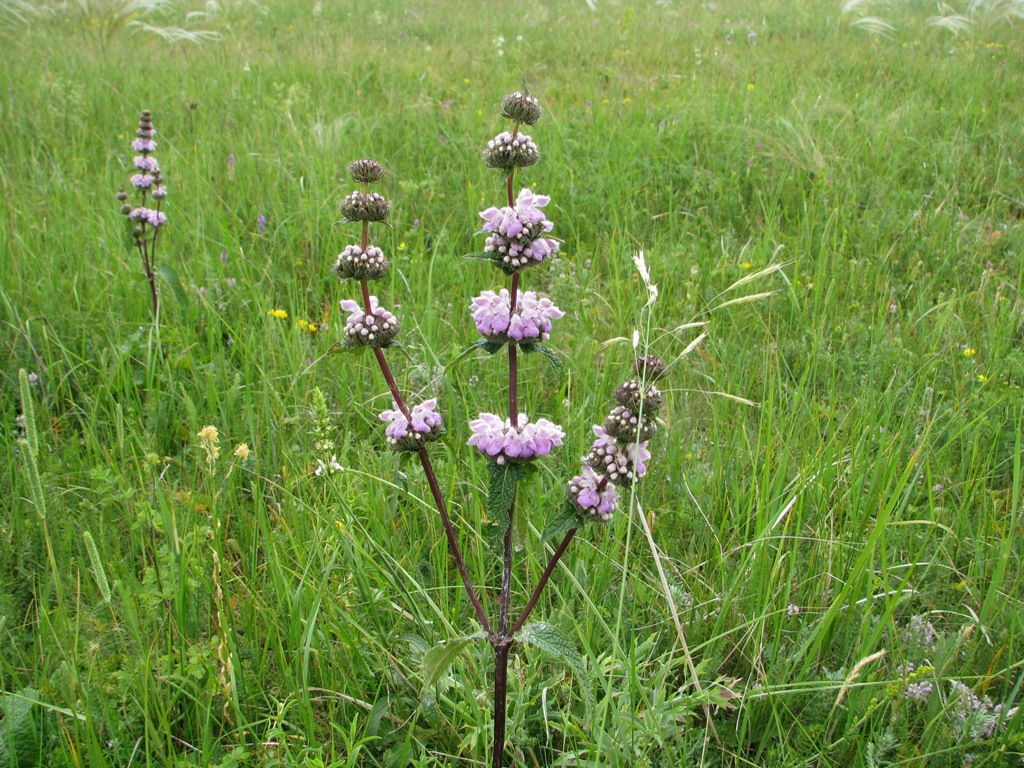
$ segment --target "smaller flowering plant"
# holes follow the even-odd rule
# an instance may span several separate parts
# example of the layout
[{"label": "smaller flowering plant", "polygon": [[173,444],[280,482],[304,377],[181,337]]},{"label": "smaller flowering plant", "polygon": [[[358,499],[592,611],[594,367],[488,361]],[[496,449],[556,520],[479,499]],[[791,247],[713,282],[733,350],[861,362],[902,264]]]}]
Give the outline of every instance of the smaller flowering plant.
[{"label": "smaller flowering plant", "polygon": [[132,148],[138,154],[133,157],[133,164],[136,171],[128,180],[140,199],[137,205],[129,204],[129,194],[122,188],[116,196],[122,204],[121,211],[131,226],[131,242],[139,252],[150,288],[153,316],[157,317],[159,302],[156,280],[155,254],[158,230],[167,222],[167,217],[160,209],[167,192],[158,161],[152,154],[157,147],[151,112],[143,109]]}]

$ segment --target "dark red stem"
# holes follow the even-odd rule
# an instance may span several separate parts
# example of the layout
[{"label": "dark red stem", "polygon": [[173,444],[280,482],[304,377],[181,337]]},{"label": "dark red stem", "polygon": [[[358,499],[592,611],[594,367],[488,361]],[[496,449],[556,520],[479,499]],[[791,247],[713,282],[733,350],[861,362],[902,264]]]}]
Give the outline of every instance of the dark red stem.
[{"label": "dark red stem", "polygon": [[508,655],[510,650],[511,638],[504,641],[499,640],[495,646],[494,730],[494,740],[492,768],[502,768],[505,743],[506,721]]},{"label": "dark red stem", "polygon": [[473,588],[471,580],[457,541],[453,527],[433,468],[428,455],[426,448],[421,448],[418,453],[421,463],[441,518],[451,552],[461,576],[466,590],[479,621],[489,635],[493,636],[493,631],[479,598]]},{"label": "dark red stem", "polygon": [[538,600],[560,559],[568,547],[578,529],[572,528],[565,536],[549,562],[529,601],[513,627],[510,634],[514,636],[522,627],[528,618]]}]

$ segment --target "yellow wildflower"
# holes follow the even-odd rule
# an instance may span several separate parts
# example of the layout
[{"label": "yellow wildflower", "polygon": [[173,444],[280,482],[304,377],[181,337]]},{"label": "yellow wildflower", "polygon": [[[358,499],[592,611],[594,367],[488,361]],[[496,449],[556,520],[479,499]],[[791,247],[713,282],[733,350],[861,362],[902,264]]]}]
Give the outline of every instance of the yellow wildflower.
[{"label": "yellow wildflower", "polygon": [[977,355],[977,350],[972,347],[964,348],[962,353],[964,357],[971,357]]},{"label": "yellow wildflower", "polygon": [[982,374],[978,374],[977,379],[978,377],[978,381],[983,383],[988,381],[988,377],[986,375]]},{"label": "yellow wildflower", "polygon": [[269,311],[269,315],[275,318],[280,319],[287,319],[288,315],[287,311],[283,309],[273,309]]},{"label": "yellow wildflower", "polygon": [[220,455],[218,444],[219,440],[218,430],[215,426],[207,425],[202,428],[197,434],[201,446],[206,454],[206,463],[213,464]]},{"label": "yellow wildflower", "polygon": [[749,262],[745,261],[739,264],[739,266],[743,269],[751,269],[753,265]]},{"label": "yellow wildflower", "polygon": [[250,450],[247,444],[243,442],[237,445],[234,451],[233,455],[243,461],[249,458],[250,454]]},{"label": "yellow wildflower", "polygon": [[397,247],[399,251],[407,249],[406,248],[406,244],[404,241],[399,243]]},{"label": "yellow wildflower", "polygon": [[751,83],[748,83],[747,88],[747,92],[751,92],[755,90],[755,84]]}]

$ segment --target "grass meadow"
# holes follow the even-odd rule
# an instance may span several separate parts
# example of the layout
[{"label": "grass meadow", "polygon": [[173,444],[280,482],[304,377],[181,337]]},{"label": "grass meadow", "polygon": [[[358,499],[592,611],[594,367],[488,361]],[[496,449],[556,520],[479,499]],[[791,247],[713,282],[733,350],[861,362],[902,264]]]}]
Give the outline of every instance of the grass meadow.
[{"label": "grass meadow", "polygon": [[[503,180],[480,162],[504,94],[527,85],[546,109],[532,130],[543,158],[516,178],[548,196],[561,258],[524,274],[528,288],[547,292],[566,313],[551,336],[562,370],[532,354],[519,370],[524,410],[565,426],[566,443],[521,490],[513,605],[523,605],[552,551],[540,536],[631,361],[634,329],[643,347],[673,362],[651,475],[610,525],[587,525],[563,559],[533,617],[557,626],[581,654],[584,675],[536,648],[514,646],[509,675],[509,761],[520,766],[1018,766],[1024,753],[1021,493],[1023,424],[1024,48],[1021,23],[981,25],[955,36],[908,13],[891,37],[852,27],[834,0],[679,2],[326,2],[234,1],[166,9],[146,22],[218,31],[220,40],[170,41],[129,27],[100,2],[34,14],[6,0],[0,63],[0,766],[466,766],[487,764],[491,737],[491,648],[470,645],[437,684],[424,687],[420,660],[431,646],[478,629],[418,466],[387,450],[377,413],[392,404],[371,355],[341,351],[339,300],[358,295],[329,269],[356,230],[337,225],[350,161],[370,155],[386,165],[392,224],[376,240],[396,265],[378,291],[400,307],[403,351],[389,356],[403,392],[439,397],[448,432],[432,453],[471,572],[491,610],[502,565],[483,536],[487,467],[466,444],[469,420],[506,398],[503,363],[482,354],[454,362],[477,338],[467,307],[473,295],[500,284],[498,272],[461,256],[481,249],[478,211],[503,202]],[[141,109],[152,109],[168,196],[159,250],[161,318],[153,324],[147,284],[114,195],[131,174],[131,142]],[[631,257],[642,249],[660,295],[653,307]],[[209,462],[196,435],[207,424],[218,428],[220,457]],[[26,425],[18,375],[24,368],[35,418]]]}]

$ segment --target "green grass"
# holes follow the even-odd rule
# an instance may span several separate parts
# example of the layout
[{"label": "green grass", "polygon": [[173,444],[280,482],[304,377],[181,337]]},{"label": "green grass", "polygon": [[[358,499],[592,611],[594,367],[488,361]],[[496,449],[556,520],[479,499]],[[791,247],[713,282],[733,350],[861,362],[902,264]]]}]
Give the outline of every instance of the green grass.
[{"label": "green grass", "polygon": [[[838,2],[596,5],[561,0],[486,7],[426,0],[413,4],[228,4],[201,24],[224,34],[223,42],[176,46],[62,15],[2,29],[0,158],[0,644],[0,758],[0,766],[471,765],[489,756],[491,657],[486,643],[469,647],[434,691],[422,692],[420,658],[432,645],[477,630],[419,467],[386,451],[377,413],[391,403],[370,354],[329,354],[342,326],[336,302],[356,294],[328,269],[354,231],[337,225],[349,161],[371,155],[386,164],[393,226],[377,235],[396,267],[377,291],[399,305],[405,354],[389,355],[404,392],[440,396],[448,433],[433,454],[471,571],[493,609],[501,570],[482,533],[487,470],[466,445],[469,418],[504,403],[505,369],[497,357],[448,364],[476,338],[466,307],[477,292],[503,284],[497,272],[460,256],[480,249],[478,210],[502,202],[502,182],[479,161],[505,93],[527,84],[547,110],[533,130],[543,160],[517,177],[550,197],[562,261],[526,272],[525,287],[548,292],[567,313],[551,336],[566,373],[527,356],[521,376],[524,410],[566,426],[566,444],[522,490],[523,527],[513,603],[522,606],[548,559],[539,537],[629,364],[629,344],[603,344],[649,322],[650,351],[676,359],[701,330],[670,330],[700,320],[709,335],[673,367],[653,466],[632,510],[577,537],[533,617],[558,626],[582,653],[589,681],[534,649],[516,647],[510,666],[510,751],[517,765],[939,766],[1019,764],[1024,715],[976,738],[958,719],[953,680],[1012,711],[1024,683],[1021,542],[1024,231],[1020,26],[983,28],[958,38],[924,26],[891,40],[871,38],[838,18]],[[131,135],[143,107],[153,111],[169,195],[158,261],[174,267],[187,291],[180,303],[164,283],[161,325],[151,325],[148,291],[113,195],[129,177]],[[33,372],[40,481],[34,484],[21,428],[18,368]],[[325,392],[340,473],[317,476],[313,388]],[[930,661],[933,690],[922,703],[906,698],[907,664]],[[649,319],[640,316],[647,295],[629,256],[643,248],[660,293]],[[195,435],[208,423],[221,432],[221,459],[209,467]],[[920,615],[935,627],[934,644],[913,640],[907,626]],[[737,280],[776,263],[786,266],[728,292]],[[773,296],[718,308],[726,300],[765,290]],[[294,325],[299,319],[330,325],[313,334]],[[231,454],[244,441],[253,453],[245,462]],[[724,687],[741,697],[719,708]]]}]

